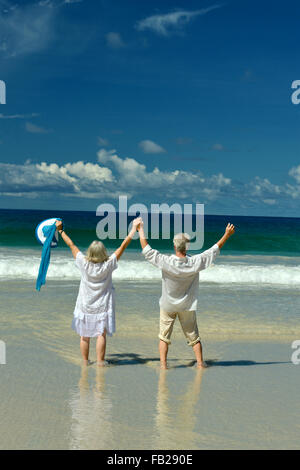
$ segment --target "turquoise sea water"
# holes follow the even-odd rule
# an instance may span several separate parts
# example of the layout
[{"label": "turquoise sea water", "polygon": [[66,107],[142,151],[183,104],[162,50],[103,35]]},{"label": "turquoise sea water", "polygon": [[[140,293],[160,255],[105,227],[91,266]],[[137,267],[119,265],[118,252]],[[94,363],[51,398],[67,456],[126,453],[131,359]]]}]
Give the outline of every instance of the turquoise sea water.
[{"label": "turquoise sea water", "polygon": [[[267,285],[294,289],[300,286],[299,244],[300,236],[300,219],[296,218],[218,216],[206,215],[204,223],[204,249],[209,248],[221,237],[228,221],[236,225],[236,233],[223,248],[214,266],[201,274],[201,282],[230,286],[240,285],[259,286]],[[39,222],[47,218],[59,217],[63,219],[67,233],[81,250],[85,251],[92,240],[97,238],[96,230],[97,224],[100,220],[94,213],[84,212],[56,211],[0,210],[0,279],[11,280],[16,279],[35,280],[38,272],[42,246],[36,240],[35,229]],[[147,281],[160,282],[161,272],[145,261],[141,253],[139,241],[134,239],[119,262],[119,268],[114,274],[114,281]],[[60,240],[59,246],[52,250],[48,279],[59,280],[79,280],[79,275],[69,251],[65,244]],[[149,240],[152,246],[165,253],[172,253],[172,230],[169,239]],[[108,238],[103,240],[109,252],[115,251],[121,240]],[[198,252],[190,251],[192,255]]]},{"label": "turquoise sea water", "polygon": [[[236,234],[224,248],[222,254],[260,254],[284,256],[299,256],[300,248],[300,218],[266,217],[226,216],[205,215],[204,230],[205,234],[203,250],[210,247],[222,234],[227,223],[230,222],[236,225]],[[34,230],[38,223],[47,218],[59,217],[65,221],[65,229],[78,245],[85,247],[93,240],[97,238],[96,227],[101,218],[94,212],[59,211],[18,210],[8,210],[0,209],[0,247],[21,247],[34,248],[38,247],[34,234]],[[152,246],[162,251],[170,251],[170,240],[152,240]],[[119,241],[106,239],[105,243],[109,250],[118,246]],[[134,241],[129,248],[130,251],[139,249],[138,241]]]}]

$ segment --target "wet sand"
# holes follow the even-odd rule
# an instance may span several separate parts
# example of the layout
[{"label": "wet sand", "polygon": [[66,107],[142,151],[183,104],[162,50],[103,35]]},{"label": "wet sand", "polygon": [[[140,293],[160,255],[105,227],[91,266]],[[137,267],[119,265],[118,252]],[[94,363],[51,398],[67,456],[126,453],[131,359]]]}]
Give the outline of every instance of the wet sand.
[{"label": "wet sand", "polygon": [[174,344],[170,356],[170,370],[160,371],[154,346],[148,345],[149,355],[140,354],[137,344],[128,344],[131,353],[120,352],[115,354],[111,343],[107,358],[111,365],[102,369],[93,364],[88,367],[80,367],[45,349],[34,339],[31,348],[25,345],[9,345],[7,352],[7,364],[1,366],[0,395],[1,434],[0,449],[224,449],[273,448],[280,449],[299,448],[299,417],[298,394],[300,382],[300,367],[290,363],[290,346],[282,344],[217,343],[206,347],[209,367],[205,372],[194,368],[192,356],[188,353],[178,361],[177,356],[181,344]]},{"label": "wet sand", "polygon": [[[78,338],[70,327],[76,285],[49,283],[38,298],[29,283],[3,285],[0,291],[0,300],[7,299],[2,305],[0,338],[6,342],[8,364],[0,366],[0,449],[288,449],[299,448],[300,411],[299,406],[300,367],[291,363],[291,340],[299,339],[287,323],[283,334],[272,336],[273,325],[266,323],[269,327],[250,341],[251,329],[247,332],[247,340],[241,335],[214,335],[213,330],[204,330],[203,343],[206,358],[210,367],[204,371],[195,370],[192,350],[186,344],[177,324],[169,356],[169,371],[159,370],[157,346],[157,323],[158,315],[155,311],[159,285],[150,285],[140,307],[143,312],[142,322],[137,324],[139,299],[134,299],[134,286],[116,285],[120,303],[117,319],[117,335],[108,340],[107,359],[110,365],[106,368],[98,368],[95,363],[88,367],[81,367]],[[92,341],[91,360],[95,360],[95,341]],[[8,289],[18,293],[15,299],[8,295]]]}]

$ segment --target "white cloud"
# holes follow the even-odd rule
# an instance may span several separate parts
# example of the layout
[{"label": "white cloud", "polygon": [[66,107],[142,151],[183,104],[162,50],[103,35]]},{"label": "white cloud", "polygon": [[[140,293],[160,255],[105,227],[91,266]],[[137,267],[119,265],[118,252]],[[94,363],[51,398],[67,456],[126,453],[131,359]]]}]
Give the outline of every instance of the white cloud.
[{"label": "white cloud", "polygon": [[300,164],[299,166],[291,168],[289,172],[289,175],[295,179],[299,184],[300,182]]},{"label": "white cloud", "polygon": [[214,175],[211,177],[211,181],[216,184],[217,187],[226,186],[227,186],[231,184],[231,179],[229,178],[224,177],[222,173],[218,173],[220,174]]},{"label": "white cloud", "polygon": [[25,193],[19,192],[7,192],[3,191],[5,192],[0,192],[1,197],[2,196],[15,197],[34,199],[35,199],[39,197],[39,193],[37,192],[32,192],[28,193],[24,192]]},{"label": "white cloud", "polygon": [[0,46],[0,50],[5,57],[11,57],[19,55],[24,55],[30,53],[38,52],[46,47],[53,37],[53,33],[55,10],[52,6],[51,2],[35,3],[25,5],[15,4],[13,5],[5,1],[1,6],[3,7],[0,12],[0,29],[1,33]]},{"label": "white cloud", "polygon": [[117,182],[118,191],[126,191],[129,187],[132,194],[139,194],[153,196],[153,190],[157,190],[157,194],[161,198],[169,197],[176,198],[180,197],[184,198],[204,195],[211,199],[215,199],[222,189],[230,185],[231,180],[220,174],[205,178],[200,172],[185,171],[181,170],[167,171],[162,171],[156,167],[151,171],[148,171],[145,165],[140,163],[132,158],[128,158],[122,159],[117,155],[115,150],[108,151],[102,148],[97,154],[99,162],[113,167],[113,173]]},{"label": "white cloud", "polygon": [[116,32],[110,32],[105,36],[106,40],[107,46],[111,48],[116,49],[124,48],[125,46],[125,44],[120,34]]},{"label": "white cloud", "polygon": [[104,164],[105,164],[110,161],[114,156],[118,156],[116,154],[116,150],[112,150],[100,149],[97,154],[98,160],[100,162]]},{"label": "white cloud", "polygon": [[40,115],[36,113],[32,113],[30,114],[20,114],[8,115],[0,114],[0,119],[26,119],[36,117]]},{"label": "white cloud", "polygon": [[63,196],[81,198],[117,198],[119,194],[126,194],[130,197],[135,196],[163,201],[168,198],[175,199],[181,198],[215,200],[231,184],[231,180],[221,174],[205,177],[199,172],[178,170],[168,171],[162,171],[157,167],[150,171],[142,164],[132,158],[120,158],[115,151],[102,149],[97,154],[99,163],[95,163],[79,161],[62,165],[44,162],[35,164],[28,160],[23,165],[18,164],[0,163],[0,193],[8,195],[22,194],[31,197],[55,194]]},{"label": "white cloud", "polygon": [[39,6],[48,6],[52,7],[53,5],[52,0],[40,0],[38,3]]},{"label": "white cloud", "polygon": [[178,137],[175,141],[177,145],[187,145],[192,143],[193,141],[193,139],[184,137]]},{"label": "white cloud", "polygon": [[300,185],[296,186],[295,186],[288,184],[287,184],[285,188],[286,195],[292,198],[293,199],[298,199],[300,196]]},{"label": "white cloud", "polygon": [[276,200],[274,199],[264,199],[262,200],[265,204],[270,205],[274,205],[276,204]]},{"label": "white cloud", "polygon": [[168,172],[157,167],[152,169],[132,158],[121,158],[115,150],[109,150],[102,148],[97,153],[98,163],[80,161],[59,165],[55,163],[41,163],[35,164],[28,160],[23,164],[0,163],[0,194],[8,196],[29,197],[39,197],[50,196],[54,194],[64,197],[99,199],[108,198],[113,199],[118,198],[119,194],[125,194],[129,197],[139,197],[142,201],[161,202],[184,200],[191,202],[195,201],[206,203],[216,200],[222,204],[226,201],[239,203],[244,207],[255,204],[273,206],[284,201],[291,204],[300,199],[300,165],[290,170],[290,174],[298,178],[295,184],[286,183],[281,185],[273,184],[269,179],[257,177],[247,183],[238,182],[221,173],[210,175],[205,175],[199,171],[176,169]]},{"label": "white cloud", "polygon": [[168,36],[171,31],[175,31],[190,22],[192,18],[204,15],[209,12],[222,6],[219,3],[210,7],[194,11],[180,10],[172,12],[165,14],[159,14],[151,16],[139,21],[136,26],[139,31],[150,30],[160,35],[164,36]]},{"label": "white cloud", "polygon": [[139,147],[143,150],[144,153],[149,154],[153,154],[164,153],[167,151],[159,145],[154,142],[150,140],[144,140],[139,143]]},{"label": "white cloud", "polygon": [[254,197],[256,201],[257,200],[269,205],[273,205],[282,201],[285,200],[285,201],[293,199],[294,200],[300,198],[300,164],[299,167],[293,168],[289,171],[289,175],[292,176],[296,179],[296,184],[285,183],[281,185],[273,184],[269,179],[265,178],[255,177],[253,181],[251,181],[243,186],[242,190],[244,199],[250,198]]},{"label": "white cloud", "polygon": [[98,137],[98,144],[99,146],[103,146],[105,147],[109,145],[109,141],[108,140],[101,137]]},{"label": "white cloud", "polygon": [[280,185],[275,185],[272,183],[266,178],[264,178],[256,177],[253,182],[250,183],[252,189],[251,193],[255,196],[261,196],[270,194],[271,195],[280,195],[284,190],[284,188],[279,186]]},{"label": "white cloud", "polygon": [[67,4],[81,3],[83,0],[64,0],[64,3]]},{"label": "white cloud", "polygon": [[39,134],[46,134],[52,132],[52,130],[51,129],[47,129],[36,125],[30,122],[26,122],[25,127],[26,131],[30,133]]},{"label": "white cloud", "polygon": [[114,177],[110,169],[101,166],[93,163],[85,163],[80,161],[59,166],[55,163],[48,164],[44,162],[36,165],[27,160],[24,165],[16,164],[0,163],[0,191],[3,195],[4,193],[19,194],[25,194],[29,197],[33,193],[37,194],[52,193],[57,193],[66,195],[79,196],[87,192],[100,194],[103,189],[103,185],[114,183]]},{"label": "white cloud", "polygon": [[85,163],[80,161],[75,163],[68,163],[63,167],[63,171],[72,177],[75,177],[82,180],[83,179],[90,180],[101,183],[106,182],[113,182],[114,180],[111,170],[105,167],[102,167],[97,164],[89,163]]},{"label": "white cloud", "polygon": [[223,151],[224,150],[224,146],[222,144],[216,143],[214,145],[213,143],[212,150],[220,151]]}]

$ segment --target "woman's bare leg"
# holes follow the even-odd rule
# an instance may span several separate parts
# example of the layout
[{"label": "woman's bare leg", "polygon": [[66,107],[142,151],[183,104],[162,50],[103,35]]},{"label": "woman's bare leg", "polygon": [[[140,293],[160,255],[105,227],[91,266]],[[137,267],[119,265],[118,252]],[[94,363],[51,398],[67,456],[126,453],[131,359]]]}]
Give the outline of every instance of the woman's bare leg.
[{"label": "woman's bare leg", "polygon": [[97,360],[97,364],[101,366],[101,365],[105,365],[104,358],[105,360],[106,342],[106,332],[105,330],[101,336],[100,334],[97,338],[96,349]]},{"label": "woman's bare leg", "polygon": [[90,342],[90,338],[88,337],[83,337],[83,335],[80,339],[80,348],[83,360],[85,365],[88,365],[89,349]]}]

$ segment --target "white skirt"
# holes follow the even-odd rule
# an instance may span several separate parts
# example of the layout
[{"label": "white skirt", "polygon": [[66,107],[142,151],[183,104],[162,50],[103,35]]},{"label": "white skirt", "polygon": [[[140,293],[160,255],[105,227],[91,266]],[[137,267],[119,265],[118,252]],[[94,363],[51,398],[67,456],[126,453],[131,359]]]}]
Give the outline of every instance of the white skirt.
[{"label": "white skirt", "polygon": [[86,314],[78,316],[74,316],[72,323],[72,327],[75,332],[81,336],[88,337],[96,337],[103,334],[105,330],[108,336],[112,336],[115,331],[115,327],[114,314],[104,313],[99,314]]}]

